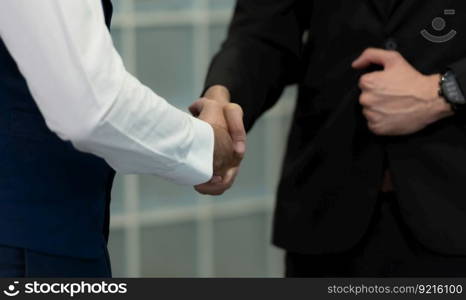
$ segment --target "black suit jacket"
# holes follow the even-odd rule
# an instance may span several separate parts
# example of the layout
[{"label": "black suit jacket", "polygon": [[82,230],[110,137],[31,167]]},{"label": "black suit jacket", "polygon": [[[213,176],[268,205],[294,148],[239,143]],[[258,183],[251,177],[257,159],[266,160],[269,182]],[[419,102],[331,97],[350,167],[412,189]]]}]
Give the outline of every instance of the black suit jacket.
[{"label": "black suit jacket", "polygon": [[[409,0],[401,1],[372,0],[238,0],[227,39],[212,62],[205,87],[217,84],[228,86],[234,100],[244,108],[246,125],[249,129],[263,112],[275,104],[285,86],[291,83],[299,83],[299,93],[280,184],[275,218],[274,243],[288,250],[301,253],[324,253],[345,251],[355,245],[366,231],[373,212],[385,168],[390,168],[404,219],[420,242],[432,250],[447,254],[466,254],[466,124],[463,116],[451,117],[434,124],[414,135],[390,138],[377,137],[369,132],[358,102],[359,91],[356,85],[361,74],[351,68],[351,63],[367,47],[385,48],[398,51],[417,69],[426,74],[440,73],[449,68],[455,72],[462,87],[466,90],[466,0],[443,1]],[[420,35],[423,28],[438,36],[457,30],[456,37],[444,43],[433,43]],[[431,25],[434,17],[442,17],[446,22],[446,28],[441,31],[434,30]],[[446,9],[454,9],[456,14],[444,14]]]}]

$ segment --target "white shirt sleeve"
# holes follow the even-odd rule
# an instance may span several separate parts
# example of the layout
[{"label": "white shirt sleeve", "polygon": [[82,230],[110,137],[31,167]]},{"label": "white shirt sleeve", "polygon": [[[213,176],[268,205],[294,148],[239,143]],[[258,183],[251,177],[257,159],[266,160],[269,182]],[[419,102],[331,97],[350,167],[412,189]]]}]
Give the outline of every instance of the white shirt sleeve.
[{"label": "white shirt sleeve", "polygon": [[26,79],[30,90],[49,128],[62,139],[71,141],[76,148],[103,157],[116,171],[127,173],[154,174],[181,184],[196,185],[207,181],[212,177],[214,137],[212,126],[173,107],[127,72],[118,53],[115,49],[110,35],[105,25],[101,1],[95,0],[0,0],[0,36]]}]

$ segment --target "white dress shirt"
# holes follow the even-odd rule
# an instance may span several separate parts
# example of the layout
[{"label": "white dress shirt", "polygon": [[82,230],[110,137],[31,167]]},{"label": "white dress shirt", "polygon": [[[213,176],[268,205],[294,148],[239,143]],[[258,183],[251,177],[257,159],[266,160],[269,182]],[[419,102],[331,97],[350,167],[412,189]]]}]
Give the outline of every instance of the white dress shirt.
[{"label": "white dress shirt", "polygon": [[115,48],[105,23],[101,0],[0,0],[0,36],[20,69],[37,104],[49,128],[64,140],[70,140],[77,149],[103,157],[117,172],[159,175],[177,183],[194,185],[208,181],[212,177],[214,134],[210,125],[191,116],[172,106],[127,72]]}]

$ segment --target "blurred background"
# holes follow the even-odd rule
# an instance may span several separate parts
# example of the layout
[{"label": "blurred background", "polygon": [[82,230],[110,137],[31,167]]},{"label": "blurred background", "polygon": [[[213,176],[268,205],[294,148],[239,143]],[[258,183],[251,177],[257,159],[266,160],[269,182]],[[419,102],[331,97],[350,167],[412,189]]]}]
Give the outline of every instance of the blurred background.
[{"label": "blurred background", "polygon": [[[258,122],[248,137],[248,151],[235,186],[222,197],[210,197],[198,195],[191,187],[181,187],[150,176],[117,176],[113,190],[110,250],[115,277],[280,277],[283,273],[283,252],[270,245],[272,216],[277,183],[294,101],[295,88],[288,88],[278,105]],[[204,79],[210,60],[224,40],[235,0],[113,0],[115,11],[112,32],[115,43],[129,70],[157,93],[179,108],[185,110],[201,93]]]}]

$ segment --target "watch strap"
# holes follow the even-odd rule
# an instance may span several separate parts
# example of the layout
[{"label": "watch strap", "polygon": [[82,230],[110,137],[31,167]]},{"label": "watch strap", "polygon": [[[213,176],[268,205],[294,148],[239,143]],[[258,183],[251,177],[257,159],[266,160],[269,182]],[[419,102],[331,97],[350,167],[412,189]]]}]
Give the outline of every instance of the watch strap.
[{"label": "watch strap", "polygon": [[455,74],[451,71],[447,71],[441,78],[440,84],[439,95],[445,99],[452,107],[454,111],[462,110],[466,109],[466,99],[463,92],[456,79]]}]

